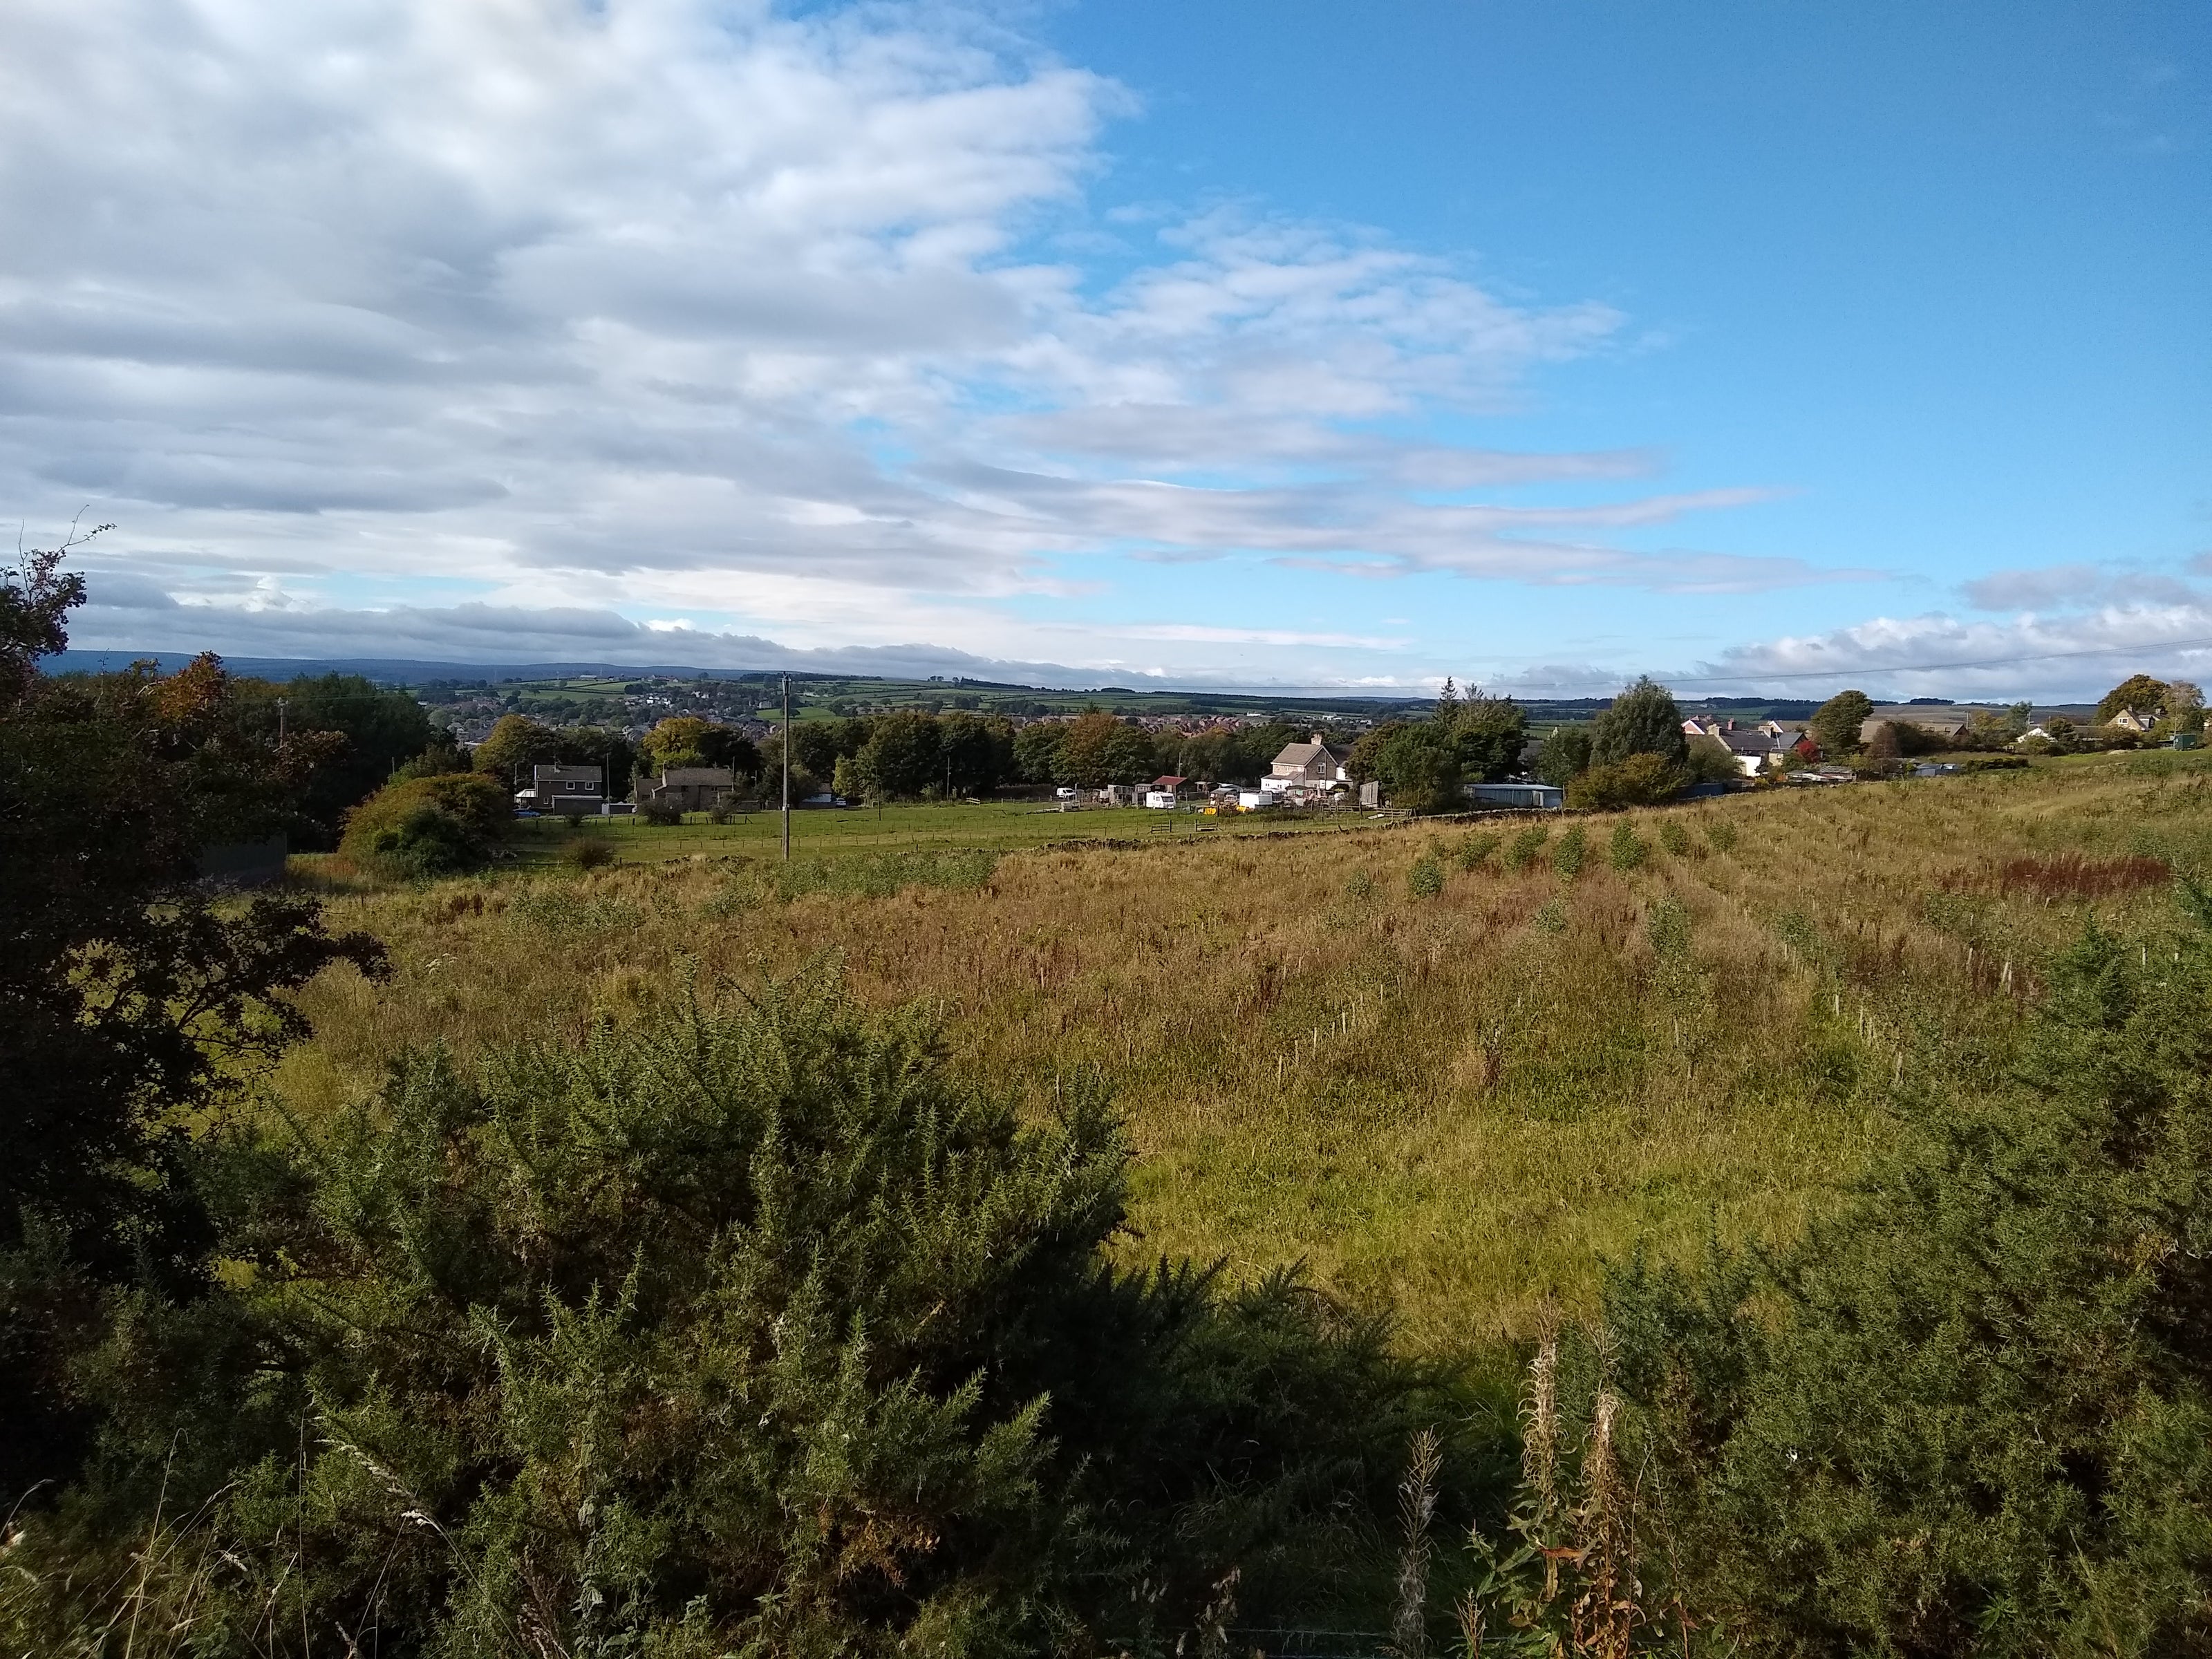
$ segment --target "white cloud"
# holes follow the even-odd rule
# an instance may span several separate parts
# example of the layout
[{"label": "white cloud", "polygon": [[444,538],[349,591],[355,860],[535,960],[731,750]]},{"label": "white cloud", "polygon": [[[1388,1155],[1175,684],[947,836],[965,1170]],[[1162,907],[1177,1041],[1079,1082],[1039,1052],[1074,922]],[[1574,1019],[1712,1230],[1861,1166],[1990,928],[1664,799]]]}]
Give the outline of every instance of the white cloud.
[{"label": "white cloud", "polygon": [[0,496],[35,523],[91,501],[131,538],[130,574],[190,601],[364,615],[457,581],[497,604],[742,617],[799,640],[912,638],[918,608],[956,606],[972,643],[1006,597],[1066,591],[1045,556],[1115,550],[1194,559],[1248,553],[1378,571],[1737,590],[1814,579],[1793,560],[1634,552],[1611,537],[1758,499],[1748,489],[1636,495],[1546,507],[1469,496],[1537,485],[1616,489],[1656,467],[1644,452],[1532,456],[1450,446],[1422,434],[1434,413],[1510,409],[1533,368],[1608,347],[1623,319],[1604,306],[1509,304],[1453,266],[1362,234],[1233,210],[1153,221],[1152,258],[1103,289],[1028,251],[1082,223],[1102,125],[1132,104],[1122,89],[949,11],[871,8],[793,19],[756,0],[12,0],[0,33]]},{"label": "white cloud", "polygon": [[1881,618],[1820,635],[1785,638],[1733,649],[1698,668],[1698,690],[1753,687],[1820,696],[1848,684],[1900,696],[1928,695],[2057,700],[2094,697],[2133,672],[2200,679],[2212,670],[2212,598],[2198,595],[2179,601],[2118,600],[2092,610],[2018,615],[1988,620],[1963,620],[1942,612],[1907,618]]}]

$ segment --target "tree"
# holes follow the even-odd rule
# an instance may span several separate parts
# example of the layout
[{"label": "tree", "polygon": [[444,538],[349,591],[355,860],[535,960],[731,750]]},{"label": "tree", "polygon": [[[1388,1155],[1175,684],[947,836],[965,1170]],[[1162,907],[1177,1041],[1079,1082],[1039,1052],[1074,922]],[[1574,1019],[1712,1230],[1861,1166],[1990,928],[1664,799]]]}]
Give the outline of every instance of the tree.
[{"label": "tree", "polygon": [[233,682],[243,717],[259,720],[272,737],[281,726],[276,701],[283,699],[282,727],[289,733],[330,732],[343,739],[307,777],[292,829],[305,844],[326,848],[335,845],[347,811],[386,783],[396,765],[421,753],[433,742],[434,732],[422,705],[404,691],[377,685],[361,676],[334,673],[275,684],[250,678]]},{"label": "tree", "polygon": [[1014,764],[1014,732],[1011,723],[1002,717],[955,711],[939,718],[939,738],[944,759],[949,767],[950,787],[955,794],[989,797],[1011,774]]},{"label": "tree", "polygon": [[2164,720],[2173,732],[2200,733],[2205,726],[2205,700],[2202,688],[2191,682],[2178,680],[2166,683]]},{"label": "tree", "polygon": [[1514,770],[1527,741],[1526,714],[1510,697],[1492,697],[1473,689],[1464,696],[1454,699],[1448,717],[1441,703],[1437,724],[1450,737],[1462,772],[1477,781],[1500,781]]},{"label": "tree", "polygon": [[2096,715],[2097,724],[2106,724],[2124,710],[2148,720],[2154,720],[2166,713],[2169,690],[2166,684],[2146,674],[2136,673],[2109,690],[2099,702]]},{"label": "tree", "polygon": [[1434,720],[1396,725],[1375,758],[1375,775],[1392,804],[1429,814],[1462,810],[1466,806],[1464,776],[1459,750],[1451,732]]},{"label": "tree", "polygon": [[937,718],[918,711],[906,710],[878,720],[867,743],[853,759],[853,772],[867,799],[878,800],[915,799],[931,788],[942,788],[945,778],[945,757]]},{"label": "tree", "polygon": [[1227,784],[1253,785],[1267,771],[1273,757],[1291,738],[1287,727],[1216,727],[1181,737],[1171,770],[1182,776]]},{"label": "tree", "polygon": [[736,730],[691,715],[678,715],[661,720],[639,743],[639,757],[653,773],[668,768],[730,767],[738,744],[750,744]]},{"label": "tree", "polygon": [[1874,706],[1870,698],[1857,690],[1844,690],[1828,700],[1815,711],[1808,725],[1824,753],[1837,757],[1856,751],[1862,744],[1861,733],[1866,722],[1872,718]]},{"label": "tree", "polygon": [[1364,783],[1380,780],[1385,751],[1413,723],[1402,720],[1389,720],[1370,727],[1354,742],[1346,758],[1346,769],[1349,776],[1356,782]]},{"label": "tree", "polygon": [[560,734],[553,728],[520,714],[502,714],[482,744],[477,745],[472,755],[474,768],[513,787],[527,781],[530,768],[561,763],[563,746]]},{"label": "tree", "polygon": [[1668,762],[1680,763],[1687,750],[1682,712],[1668,690],[1644,675],[1623,690],[1595,720],[1590,729],[1590,762],[1596,765],[1613,765],[1638,754],[1652,754]]},{"label": "tree", "polygon": [[1154,758],[1150,740],[1142,729],[1105,712],[1091,712],[1078,717],[1064,728],[1055,775],[1060,781],[1082,787],[1097,787],[1113,783],[1131,784],[1148,780]]},{"label": "tree", "polygon": [[1060,750],[1066,727],[1062,722],[1036,720],[1017,730],[1013,739],[1015,767],[1023,780],[1035,783],[1048,783],[1056,781],[1060,770]]},{"label": "tree", "polygon": [[1536,763],[1536,775],[1543,781],[1563,787],[1589,764],[1591,757],[1591,729],[1582,726],[1558,726],[1547,738],[1540,749]]},{"label": "tree", "polygon": [[207,1289],[211,1228],[195,1136],[247,1078],[307,1030],[291,993],[338,959],[377,971],[382,948],[363,935],[330,936],[314,901],[285,893],[234,902],[198,882],[198,860],[210,844],[264,836],[293,814],[312,764],[329,746],[310,736],[280,746],[240,702],[234,682],[211,655],[167,678],[143,665],[125,675],[41,678],[37,660],[66,645],[68,613],[84,589],[50,550],[0,577],[0,1067],[8,1107],[0,1115],[0,1383],[8,1395],[9,1431],[0,1437],[0,1491],[15,1493],[76,1467],[96,1423],[83,1397],[78,1361],[100,1336],[112,1297],[191,1298]]}]

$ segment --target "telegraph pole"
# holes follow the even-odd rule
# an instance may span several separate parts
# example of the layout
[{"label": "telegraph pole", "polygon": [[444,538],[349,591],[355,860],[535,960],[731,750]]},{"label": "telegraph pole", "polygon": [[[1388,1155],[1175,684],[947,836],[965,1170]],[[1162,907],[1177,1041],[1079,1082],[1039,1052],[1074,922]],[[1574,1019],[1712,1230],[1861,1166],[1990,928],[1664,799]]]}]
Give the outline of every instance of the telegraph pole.
[{"label": "telegraph pole", "polygon": [[787,672],[781,678],[782,702],[781,743],[782,755],[781,812],[782,860],[788,862],[791,855],[791,803],[790,799],[791,714],[789,678]]}]

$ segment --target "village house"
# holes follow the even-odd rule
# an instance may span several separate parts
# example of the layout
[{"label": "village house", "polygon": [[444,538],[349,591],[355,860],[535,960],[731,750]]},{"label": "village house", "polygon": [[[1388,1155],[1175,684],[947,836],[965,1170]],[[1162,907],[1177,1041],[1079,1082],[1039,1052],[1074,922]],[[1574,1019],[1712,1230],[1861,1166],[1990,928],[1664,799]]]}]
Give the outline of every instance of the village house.
[{"label": "village house", "polygon": [[1683,721],[1685,738],[1693,742],[1702,738],[1718,743],[1727,749],[1745,776],[1755,776],[1766,766],[1780,767],[1792,745],[1800,739],[1802,733],[1771,720],[1740,724],[1731,718],[1694,717]]},{"label": "village house", "polygon": [[515,793],[515,805],[550,815],[599,814],[605,799],[603,768],[596,765],[539,765],[532,766],[530,787]]},{"label": "village house", "polygon": [[635,793],[638,806],[656,805],[681,811],[708,811],[726,801],[735,790],[735,778],[732,770],[724,767],[666,768],[655,775],[640,778]]},{"label": "village house", "polygon": [[1884,724],[1912,726],[1947,744],[1955,741],[1971,730],[1976,712],[1987,713],[1963,706],[1933,704],[1910,704],[1875,708],[1860,728],[1860,742],[1871,744],[1879,727]]},{"label": "village house", "polygon": [[1260,781],[1261,790],[1272,794],[1320,793],[1351,781],[1346,768],[1348,757],[1334,751],[1318,732],[1310,742],[1289,744],[1274,757],[1269,775]]}]

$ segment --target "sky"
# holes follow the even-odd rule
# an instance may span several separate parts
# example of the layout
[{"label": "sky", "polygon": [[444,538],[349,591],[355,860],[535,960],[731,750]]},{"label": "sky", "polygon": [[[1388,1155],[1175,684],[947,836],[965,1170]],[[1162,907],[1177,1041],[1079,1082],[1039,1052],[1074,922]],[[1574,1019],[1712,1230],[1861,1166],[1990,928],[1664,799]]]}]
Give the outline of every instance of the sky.
[{"label": "sky", "polygon": [[1062,683],[1427,690],[1443,678],[1540,696],[1600,695],[1646,671],[1690,693],[2076,697],[2140,671],[2204,679],[2212,659],[2212,7],[2129,0],[1033,0],[975,5],[599,0],[12,0],[0,13],[0,495],[31,547],[97,523],[75,645],[257,655],[823,666]]}]

